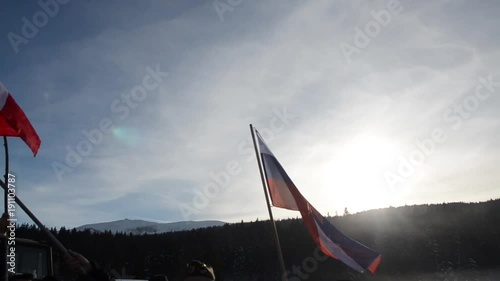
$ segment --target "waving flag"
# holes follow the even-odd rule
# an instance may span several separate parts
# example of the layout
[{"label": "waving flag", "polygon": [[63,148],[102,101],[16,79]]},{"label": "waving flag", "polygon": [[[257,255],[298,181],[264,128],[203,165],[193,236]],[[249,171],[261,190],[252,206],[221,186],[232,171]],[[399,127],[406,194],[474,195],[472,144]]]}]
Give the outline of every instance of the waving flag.
[{"label": "waving flag", "polygon": [[19,137],[30,147],[35,157],[37,153],[41,143],[40,139],[30,122],[22,110],[2,83],[0,83],[0,136],[8,136]]},{"label": "waving flag", "polygon": [[312,206],[302,195],[298,190],[281,165],[257,132],[259,147],[266,179],[273,206],[287,209],[300,211],[303,219],[314,241],[324,254],[341,261],[350,267],[360,272],[367,270],[373,274],[376,270],[381,260],[381,255],[373,250],[346,236],[337,229]]}]

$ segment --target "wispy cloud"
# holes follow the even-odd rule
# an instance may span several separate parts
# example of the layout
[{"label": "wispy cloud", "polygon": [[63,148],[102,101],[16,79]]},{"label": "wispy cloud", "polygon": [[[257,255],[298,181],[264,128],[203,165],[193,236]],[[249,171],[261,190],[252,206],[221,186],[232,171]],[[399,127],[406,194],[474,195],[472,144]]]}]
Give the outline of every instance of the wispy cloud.
[{"label": "wispy cloud", "polygon": [[[500,155],[493,142],[498,138],[500,89],[467,120],[459,131],[449,131],[449,138],[420,168],[403,193],[393,193],[384,181],[383,172],[398,165],[398,155],[406,155],[414,149],[416,141],[429,136],[433,128],[446,125],[442,113],[471,93],[479,77],[492,74],[498,82],[498,38],[492,35],[498,22],[493,12],[499,6],[494,0],[475,5],[464,1],[400,1],[404,9],[348,64],[338,46],[341,42],[352,39],[357,26],[361,27],[374,18],[369,12],[385,9],[389,1],[358,1],[356,7],[345,1],[268,3],[245,1],[220,20],[211,2],[202,4],[177,2],[137,4],[125,0],[118,5],[71,2],[60,16],[68,23],[59,27],[57,17],[14,59],[7,59],[8,72],[2,71],[4,81],[31,118],[43,141],[39,156],[34,160],[22,151],[22,143],[13,143],[12,165],[23,184],[18,194],[48,224],[74,226],[100,221],[137,217],[168,221],[183,220],[179,205],[192,203],[195,191],[211,181],[210,174],[225,169],[229,161],[238,161],[241,171],[206,207],[191,218],[235,221],[268,217],[247,124],[252,123],[258,128],[267,128],[275,110],[285,109],[295,117],[285,129],[274,135],[270,146],[303,193],[322,212],[332,212],[348,207],[353,211],[409,203],[480,200],[499,196],[496,188],[499,178],[490,167]],[[81,131],[96,128],[104,117],[116,118],[110,107],[112,102],[143,82],[147,66],[159,65],[169,76],[136,108],[131,109],[128,118],[113,123],[115,131],[104,136],[102,142],[60,183],[50,164],[65,158],[65,145],[75,145],[84,138]],[[80,26],[76,18],[86,22],[81,34],[65,34],[66,26]],[[289,217],[290,213],[277,211],[278,217]],[[21,15],[13,12],[14,20]]]}]

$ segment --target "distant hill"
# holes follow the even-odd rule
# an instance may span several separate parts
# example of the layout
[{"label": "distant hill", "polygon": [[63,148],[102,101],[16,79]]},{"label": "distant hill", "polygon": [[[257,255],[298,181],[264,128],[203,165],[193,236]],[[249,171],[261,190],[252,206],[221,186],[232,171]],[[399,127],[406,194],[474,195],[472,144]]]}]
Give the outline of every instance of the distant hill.
[{"label": "distant hill", "polygon": [[[487,281],[500,280],[500,199],[477,203],[453,203],[392,207],[341,216],[327,217],[341,232],[382,254],[382,261],[376,275],[360,274],[335,259],[320,259],[315,256],[316,246],[303,220],[299,218],[275,221],[284,261],[289,273],[288,280],[333,281],[343,279],[361,281],[419,281],[423,280],[446,281],[482,280]],[[87,225],[78,229],[90,228],[94,231],[61,228],[61,230],[50,229],[63,245],[80,253],[106,268],[114,269],[119,272],[124,267],[126,274],[145,278],[157,274],[166,274],[170,280],[177,280],[179,271],[190,260],[197,259],[208,262],[216,269],[217,281],[231,281],[280,280],[279,268],[272,227],[268,220],[225,224],[219,221],[169,223],[165,224],[135,220],[123,220],[115,222]],[[37,240],[46,239],[46,235],[34,225],[21,225],[16,230],[16,236]],[[55,251],[55,268],[62,263],[63,257]],[[119,233],[103,232],[104,228]]]},{"label": "distant hill", "polygon": [[217,226],[221,226],[225,224],[225,222],[216,220],[198,221],[190,221],[166,223],[160,223],[141,220],[135,220],[125,219],[116,221],[82,225],[76,228],[78,230],[84,230],[88,229],[95,232],[99,232],[110,231],[114,233],[119,232],[137,234],[148,234],[163,233],[196,229]]}]

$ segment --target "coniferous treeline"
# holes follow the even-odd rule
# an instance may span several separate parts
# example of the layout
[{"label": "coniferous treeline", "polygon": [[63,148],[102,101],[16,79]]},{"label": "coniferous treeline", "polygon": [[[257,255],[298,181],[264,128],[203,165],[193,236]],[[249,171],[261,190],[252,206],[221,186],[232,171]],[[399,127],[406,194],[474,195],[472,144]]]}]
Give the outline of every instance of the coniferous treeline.
[{"label": "coniferous treeline", "polygon": [[[356,214],[329,218],[337,228],[354,239],[374,249],[383,255],[382,262],[376,275],[391,276],[403,276],[408,274],[460,272],[478,272],[497,268],[500,264],[500,199],[481,203],[458,203],[411,206],[374,210]],[[218,280],[279,280],[279,265],[273,241],[272,229],[269,221],[255,221],[194,230],[141,236],[122,233],[79,231],[64,228],[51,230],[64,245],[96,261],[111,272],[121,274],[124,266],[128,275],[142,278],[156,274],[165,274],[173,281],[188,261],[194,259],[202,260],[213,265],[216,270]],[[335,259],[317,260],[315,253],[315,246],[301,219],[289,219],[276,222],[286,266],[290,271],[289,280],[337,280],[340,275],[355,280],[371,279],[364,275],[357,274]],[[34,225],[21,225],[17,231],[18,237],[47,240]],[[64,271],[57,263],[56,270]],[[60,259],[55,255],[56,262]]]}]

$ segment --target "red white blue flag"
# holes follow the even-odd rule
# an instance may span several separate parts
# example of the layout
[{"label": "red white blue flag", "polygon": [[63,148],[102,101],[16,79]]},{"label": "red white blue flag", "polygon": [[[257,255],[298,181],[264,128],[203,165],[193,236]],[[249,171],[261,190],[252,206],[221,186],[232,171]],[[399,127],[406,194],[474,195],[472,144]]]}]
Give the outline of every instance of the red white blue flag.
[{"label": "red white blue flag", "polygon": [[324,254],[341,261],[350,267],[360,272],[367,270],[373,274],[379,265],[381,260],[381,255],[368,247],[346,236],[337,229],[312,206],[302,195],[298,190],[277,159],[267,146],[257,131],[258,142],[264,170],[273,206],[287,209],[300,211],[303,219],[314,241]]}]

